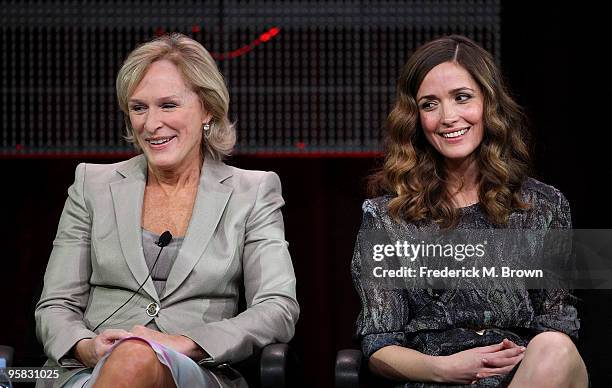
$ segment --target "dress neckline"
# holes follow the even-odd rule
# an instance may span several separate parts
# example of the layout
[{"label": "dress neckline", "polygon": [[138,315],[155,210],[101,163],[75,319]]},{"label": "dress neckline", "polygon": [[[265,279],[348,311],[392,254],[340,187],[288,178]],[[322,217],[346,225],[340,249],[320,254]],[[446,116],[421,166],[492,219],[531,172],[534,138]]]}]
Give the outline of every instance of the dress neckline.
[{"label": "dress neckline", "polygon": [[[158,239],[161,235],[155,233],[146,229],[143,227],[141,227],[142,232],[154,238]],[[183,240],[184,238],[184,236],[177,237],[173,236],[172,238],[173,242],[175,240]]]},{"label": "dress neckline", "polygon": [[480,206],[480,202],[477,202],[470,205],[463,207],[457,208],[462,212],[467,212],[475,210],[479,208]]}]

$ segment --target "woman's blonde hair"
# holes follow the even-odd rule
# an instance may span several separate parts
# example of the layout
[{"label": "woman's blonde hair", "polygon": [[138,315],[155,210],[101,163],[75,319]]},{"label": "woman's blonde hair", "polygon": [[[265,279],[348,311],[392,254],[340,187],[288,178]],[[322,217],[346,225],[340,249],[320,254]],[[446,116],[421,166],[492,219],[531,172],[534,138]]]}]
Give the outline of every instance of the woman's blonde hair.
[{"label": "woman's blonde hair", "polygon": [[479,168],[479,202],[491,222],[497,225],[507,224],[511,212],[516,209],[527,209],[530,205],[522,201],[521,188],[530,168],[530,153],[527,144],[528,135],[523,112],[508,93],[501,74],[492,57],[488,52],[466,37],[454,35],[434,40],[420,47],[409,59],[402,71],[397,86],[397,97],[395,105],[387,120],[386,146],[387,150],[384,164],[381,170],[370,177],[369,190],[372,195],[390,194],[395,197],[389,202],[389,211],[393,218],[414,222],[431,219],[444,228],[456,226],[460,215],[452,201],[452,195],[448,188],[448,177],[443,158],[428,142],[421,127],[416,99],[417,91],[428,72],[441,63],[454,62],[466,69],[477,83],[483,94],[483,118],[484,134],[482,142],[474,152]]},{"label": "woman's blonde hair", "polygon": [[236,141],[236,136],[234,126],[228,119],[229,102],[229,94],[223,78],[215,62],[209,53],[199,42],[179,33],[172,33],[155,39],[140,45],[129,54],[119,71],[116,82],[116,88],[119,105],[125,115],[126,133],[126,140],[133,143],[138,150],[140,148],[134,139],[134,131],[129,119],[129,109],[128,102],[130,97],[152,63],[161,60],[169,60],[177,66],[187,84],[199,97],[204,107],[212,116],[209,133],[203,138],[201,152],[203,156],[207,154],[215,160],[220,160],[231,153]]}]

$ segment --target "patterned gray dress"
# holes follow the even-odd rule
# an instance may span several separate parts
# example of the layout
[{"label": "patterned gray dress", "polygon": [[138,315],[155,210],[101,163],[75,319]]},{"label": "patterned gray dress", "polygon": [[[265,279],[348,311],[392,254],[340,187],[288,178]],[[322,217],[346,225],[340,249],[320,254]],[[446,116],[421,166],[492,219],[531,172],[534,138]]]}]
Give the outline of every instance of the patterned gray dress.
[{"label": "patterned gray dress", "polygon": [[[357,321],[357,337],[361,342],[365,358],[385,346],[396,345],[407,347],[429,355],[438,356],[449,355],[471,348],[498,343],[507,338],[524,347],[537,333],[553,330],[563,332],[575,340],[580,326],[572,296],[565,290],[513,290],[500,297],[497,293],[476,289],[435,291],[430,289],[384,289],[371,277],[361,275],[361,255],[359,245],[364,243],[363,239],[374,231],[378,234],[382,231],[395,239],[399,236],[409,239],[412,234],[438,228],[434,222],[406,223],[397,223],[388,214],[387,205],[391,197],[387,196],[364,201],[363,207],[363,220],[357,241],[351,266],[353,281],[363,306]],[[512,212],[507,228],[518,229],[536,229],[571,228],[571,216],[569,204],[561,191],[529,177],[524,183],[522,191],[523,199],[532,204],[531,210]],[[498,228],[489,222],[479,203],[462,209],[458,229],[473,230],[477,229]],[[506,384],[510,376],[494,376],[479,380],[473,387],[500,387]],[[416,382],[407,382],[396,386],[406,388],[429,387],[449,387],[457,385],[439,385]]]}]

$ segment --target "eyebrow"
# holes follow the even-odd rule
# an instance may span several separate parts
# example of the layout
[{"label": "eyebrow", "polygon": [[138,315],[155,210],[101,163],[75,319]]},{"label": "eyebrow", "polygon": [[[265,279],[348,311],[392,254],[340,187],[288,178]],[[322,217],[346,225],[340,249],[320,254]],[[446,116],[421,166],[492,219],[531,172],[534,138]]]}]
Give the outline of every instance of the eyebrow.
[{"label": "eyebrow", "polygon": [[[166,96],[158,98],[157,101],[165,101],[173,99],[179,99],[181,98],[177,95],[168,95],[170,96]],[[129,103],[142,103],[145,102],[139,99],[131,99],[130,98]]]},{"label": "eyebrow", "polygon": [[[458,93],[462,91],[468,90],[469,91],[474,92],[474,90],[468,87],[462,87],[458,88],[451,90],[449,94],[454,94]],[[426,96],[419,97],[417,101],[420,101],[424,99],[427,100],[434,99],[437,97],[434,95],[426,95]]]}]

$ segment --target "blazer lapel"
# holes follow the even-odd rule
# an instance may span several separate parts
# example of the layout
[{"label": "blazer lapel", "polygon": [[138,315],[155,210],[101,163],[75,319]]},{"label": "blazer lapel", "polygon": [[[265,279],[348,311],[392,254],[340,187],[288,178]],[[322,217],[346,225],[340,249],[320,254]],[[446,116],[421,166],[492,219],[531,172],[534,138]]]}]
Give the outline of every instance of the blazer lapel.
[{"label": "blazer lapel", "polygon": [[204,162],[197,194],[187,232],[175,262],[168,277],[163,298],[167,297],[174,292],[187,277],[203,254],[221,218],[233,190],[231,187],[220,183],[232,175],[232,169],[221,162],[206,158]]},{"label": "blazer lapel", "polygon": [[[145,157],[140,155],[121,167],[116,171],[125,178],[111,184],[111,190],[120,243],[124,258],[139,286],[148,277],[149,273],[144,256],[142,245],[141,221],[147,166]],[[142,289],[155,300],[159,302],[159,298],[151,278],[149,276]]]}]

